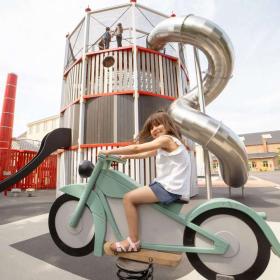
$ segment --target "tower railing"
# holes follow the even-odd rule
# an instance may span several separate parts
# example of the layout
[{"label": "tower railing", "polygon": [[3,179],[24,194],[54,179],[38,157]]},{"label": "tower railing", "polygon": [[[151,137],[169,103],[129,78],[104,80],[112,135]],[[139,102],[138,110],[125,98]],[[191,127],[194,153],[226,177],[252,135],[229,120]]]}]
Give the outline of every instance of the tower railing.
[{"label": "tower railing", "polygon": [[[86,92],[84,97],[88,98],[111,94],[126,94],[133,93],[134,89],[133,85],[135,80],[133,68],[133,48],[132,46],[115,49],[111,49],[95,52],[91,52],[87,54],[88,63],[86,77]],[[138,88],[139,94],[155,94],[172,99],[176,99],[179,94],[177,77],[178,67],[177,58],[142,47],[137,47],[137,58]],[[74,103],[78,102],[81,88],[82,75],[82,60],[77,60],[70,68],[65,71],[64,76],[64,87],[61,108],[61,113],[69,106]],[[108,69],[103,66],[103,61],[106,56],[113,56],[115,61],[114,65]],[[185,74],[185,79],[188,79]]]},{"label": "tower railing", "polygon": [[[116,163],[112,166],[114,169],[124,173],[136,181],[137,174],[136,176],[137,171],[141,174],[139,183],[143,185],[147,185],[154,179],[156,175],[155,162],[155,157],[150,158],[142,159],[128,159],[125,165],[118,163]],[[60,156],[59,164],[60,164],[59,170],[63,170],[68,174],[59,174],[59,185],[68,184],[72,184],[77,182],[77,177],[79,176],[77,163],[78,149],[76,145],[70,149],[63,152]],[[90,160],[94,165],[97,161],[97,156],[99,151],[105,149],[109,150],[118,147],[124,146],[130,144],[123,141],[123,143],[94,144],[87,144],[81,145],[82,151],[83,151],[81,160]],[[87,179],[83,179],[84,184]],[[66,177],[67,182],[64,182]],[[67,165],[67,168],[64,166]]]}]

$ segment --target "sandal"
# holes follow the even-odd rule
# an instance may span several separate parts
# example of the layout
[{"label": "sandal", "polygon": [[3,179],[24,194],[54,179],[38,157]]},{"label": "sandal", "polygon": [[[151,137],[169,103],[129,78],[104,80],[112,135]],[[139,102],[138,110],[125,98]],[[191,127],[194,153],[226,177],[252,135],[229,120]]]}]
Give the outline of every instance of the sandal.
[{"label": "sandal", "polygon": [[136,242],[132,242],[131,238],[129,237],[128,236],[126,240],[128,241],[129,245],[128,247],[124,247],[120,242],[115,242],[115,247],[113,250],[111,246],[111,250],[113,251],[118,252],[136,252],[140,251],[141,247],[140,246],[140,240],[139,240]]}]

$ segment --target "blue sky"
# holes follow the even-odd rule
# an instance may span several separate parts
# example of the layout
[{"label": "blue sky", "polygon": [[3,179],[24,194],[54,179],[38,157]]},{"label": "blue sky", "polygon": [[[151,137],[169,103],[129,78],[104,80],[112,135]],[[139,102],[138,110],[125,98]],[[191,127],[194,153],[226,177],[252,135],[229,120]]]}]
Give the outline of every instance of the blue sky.
[{"label": "blue sky", "polygon": [[[156,9],[166,14],[170,14],[173,10],[178,16],[182,15],[193,14],[207,18],[219,25],[229,36],[234,47],[235,55],[235,65],[233,75],[227,86],[216,100],[206,107],[206,113],[221,121],[237,133],[242,133],[273,130],[279,130],[280,110],[279,111],[280,98],[279,74],[280,62],[280,1],[274,0],[191,0],[158,1],[138,0],[140,4]],[[2,110],[2,103],[7,73],[12,72],[18,74],[18,83],[14,130],[15,136],[25,131],[27,123],[59,113],[63,67],[65,40],[66,33],[71,32],[84,15],[84,9],[89,5],[92,9],[96,9],[129,2],[128,0],[117,1],[113,0],[102,1],[66,0],[55,1],[35,0],[12,0],[8,1],[0,0],[0,32],[1,36],[0,53],[0,106]]]}]

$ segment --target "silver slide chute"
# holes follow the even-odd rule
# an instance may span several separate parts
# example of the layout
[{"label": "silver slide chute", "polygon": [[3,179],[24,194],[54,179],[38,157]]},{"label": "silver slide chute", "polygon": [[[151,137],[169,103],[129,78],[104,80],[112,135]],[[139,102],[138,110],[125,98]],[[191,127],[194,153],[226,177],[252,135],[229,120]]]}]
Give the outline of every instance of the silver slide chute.
[{"label": "silver slide chute", "polygon": [[[208,69],[206,74],[203,79],[203,91],[206,105],[213,101],[222,91],[226,85],[232,74],[233,68],[233,49],[230,41],[228,37],[222,29],[212,22],[201,17],[191,15],[184,17],[171,17],[159,23],[150,33],[147,40],[149,48],[156,50],[161,50],[167,43],[176,42],[192,45],[201,50],[205,55],[208,61]],[[174,101],[169,108],[169,113],[176,122],[184,135],[205,147],[219,159],[221,175],[225,183],[232,187],[240,187],[244,185],[248,179],[247,156],[244,144],[232,130],[220,122],[205,114],[199,111],[198,93],[198,89],[196,88]]]}]

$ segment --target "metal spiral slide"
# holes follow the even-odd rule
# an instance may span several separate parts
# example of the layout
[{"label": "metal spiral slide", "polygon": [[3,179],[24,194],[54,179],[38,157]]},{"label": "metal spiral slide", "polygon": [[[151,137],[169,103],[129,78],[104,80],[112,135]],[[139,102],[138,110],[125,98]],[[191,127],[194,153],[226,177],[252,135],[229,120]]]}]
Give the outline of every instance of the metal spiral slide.
[{"label": "metal spiral slide", "polygon": [[[233,66],[233,49],[230,40],[222,29],[210,21],[206,19],[192,15],[184,17],[172,17],[163,21],[156,26],[149,35],[147,40],[149,47],[155,50],[161,50],[168,42],[178,42],[195,46],[204,53],[208,61],[208,70],[203,80],[203,90],[205,98],[205,106],[213,101],[222,91],[226,85],[232,74]],[[222,178],[226,184],[232,187],[239,187],[245,184],[248,178],[247,163],[247,156],[244,145],[233,131],[218,121],[199,111],[198,94],[198,90],[195,89],[174,101],[169,108],[169,113],[176,122],[184,135],[205,147],[215,155],[219,160]]]},{"label": "metal spiral slide", "polygon": [[60,148],[66,148],[71,146],[71,129],[67,128],[59,128],[52,131],[45,136],[42,141],[38,152],[34,158],[25,166],[19,170],[19,171],[5,179],[0,182],[0,192],[4,191],[7,188],[19,181],[30,173],[42,163],[45,158],[55,151]]}]

